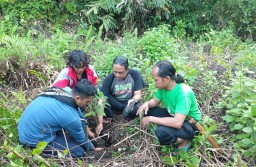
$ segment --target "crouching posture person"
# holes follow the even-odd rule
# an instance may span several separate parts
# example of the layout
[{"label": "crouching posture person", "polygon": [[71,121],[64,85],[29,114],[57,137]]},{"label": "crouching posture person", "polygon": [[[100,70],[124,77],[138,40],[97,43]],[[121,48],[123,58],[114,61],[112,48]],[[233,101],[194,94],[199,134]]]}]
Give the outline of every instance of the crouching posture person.
[{"label": "crouching posture person", "polygon": [[[176,73],[176,70],[170,62],[164,60],[156,63],[151,72],[154,79],[154,84],[158,89],[156,93],[154,98],[145,103],[138,109],[137,114],[141,114],[145,110],[145,117],[142,118],[142,126],[149,125],[147,124],[153,123],[158,125],[155,132],[161,145],[169,145],[173,144],[177,146],[176,148],[176,152],[183,150],[188,151],[191,146],[191,141],[194,137],[195,132],[197,129],[194,125],[189,122],[192,121],[187,119],[186,116],[190,116],[197,121],[201,121],[201,112],[199,111],[197,102],[194,94],[191,88],[183,83],[184,81],[182,76]],[[161,102],[163,102],[164,108],[158,107]]]},{"label": "crouching posture person", "polygon": [[108,103],[111,105],[105,108],[106,119],[105,117],[103,122],[108,123],[114,116],[114,112],[122,111],[133,102],[135,102],[134,108],[125,116],[125,119],[129,121],[135,118],[138,109],[141,104],[140,102],[141,98],[141,92],[145,85],[144,81],[139,71],[138,71],[134,69],[129,69],[128,66],[129,66],[127,57],[122,56],[117,56],[113,61],[113,72],[108,75],[105,79],[102,86],[101,90],[108,99]]},{"label": "crouching posture person", "polygon": [[[87,54],[84,51],[80,50],[74,50],[69,53],[69,55],[67,65],[67,67],[60,72],[57,78],[54,82],[52,86],[61,88],[70,87],[72,90],[77,83],[77,82],[81,80],[82,79],[88,79],[95,87],[97,84],[97,75],[92,65],[90,65],[88,60],[89,58]],[[103,115],[104,111],[103,100],[99,100],[98,102],[102,107],[102,114],[99,112],[97,112],[97,120],[96,135],[94,133],[90,132],[93,136],[99,135],[103,129]],[[84,111],[86,109],[84,108],[80,108]]]},{"label": "crouching posture person", "polygon": [[[80,107],[83,107],[89,104],[92,100],[96,93],[96,89],[91,82],[85,79],[81,79],[75,86],[70,93],[67,93],[71,90],[67,90],[55,87],[50,88],[41,94],[29,104],[23,113],[18,124],[19,139],[23,145],[33,149],[38,143],[43,141],[48,143],[46,147],[43,152],[46,153],[56,154],[58,151],[68,149],[73,157],[80,157],[85,156],[87,150],[102,150],[102,148],[94,148],[93,144],[89,141],[87,136],[86,129],[90,129],[86,125],[84,121],[86,121],[82,113],[81,112]],[[67,89],[71,89],[68,86]]]}]

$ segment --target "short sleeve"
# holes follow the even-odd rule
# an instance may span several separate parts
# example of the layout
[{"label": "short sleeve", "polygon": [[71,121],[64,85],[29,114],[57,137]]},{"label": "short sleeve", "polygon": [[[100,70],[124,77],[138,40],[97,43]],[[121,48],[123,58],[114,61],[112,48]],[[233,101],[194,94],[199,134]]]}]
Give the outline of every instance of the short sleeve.
[{"label": "short sleeve", "polygon": [[161,90],[157,90],[155,96],[155,98],[159,100],[160,102],[163,98],[162,95]]},{"label": "short sleeve", "polygon": [[142,76],[139,71],[131,69],[130,72],[131,75],[134,81],[134,91],[142,90],[145,86],[145,83],[142,77]]},{"label": "short sleeve", "polygon": [[175,113],[179,113],[181,114],[188,115],[191,103],[191,101],[188,97],[184,95],[180,95],[177,100],[176,106],[175,109]]}]

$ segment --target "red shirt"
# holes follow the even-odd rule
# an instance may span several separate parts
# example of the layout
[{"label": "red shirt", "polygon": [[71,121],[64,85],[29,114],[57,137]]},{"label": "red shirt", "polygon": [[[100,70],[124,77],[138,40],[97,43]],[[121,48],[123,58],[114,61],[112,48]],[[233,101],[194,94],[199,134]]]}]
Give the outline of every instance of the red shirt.
[{"label": "red shirt", "polygon": [[[56,86],[62,88],[66,87],[67,86],[73,89],[77,82],[79,81],[76,75],[76,73],[74,69],[69,66],[66,67],[66,68],[62,70],[55,81],[52,86]],[[97,82],[97,75],[93,67],[94,66],[88,65],[90,66],[85,67],[84,73],[86,74],[88,80],[95,86],[96,86]]]}]

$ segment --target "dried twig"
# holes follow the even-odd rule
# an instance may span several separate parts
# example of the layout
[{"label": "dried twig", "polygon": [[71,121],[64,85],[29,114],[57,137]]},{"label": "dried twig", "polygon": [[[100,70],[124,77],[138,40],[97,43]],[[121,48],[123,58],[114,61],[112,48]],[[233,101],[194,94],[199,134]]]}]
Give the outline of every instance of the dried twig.
[{"label": "dried twig", "polygon": [[156,138],[156,136],[154,136],[148,133],[147,132],[136,127],[134,128],[136,129],[154,138]]},{"label": "dried twig", "polygon": [[70,160],[73,165],[74,162],[70,151],[66,137],[66,135],[64,129],[62,129],[62,131],[65,141],[69,155]]},{"label": "dried twig", "polygon": [[95,165],[96,167],[97,165],[104,155],[105,155],[106,151],[106,149],[100,158],[99,158]]},{"label": "dried twig", "polygon": [[140,132],[137,132],[133,134],[134,135],[129,136],[122,140],[118,143],[113,146],[115,147],[121,143],[134,136]]}]

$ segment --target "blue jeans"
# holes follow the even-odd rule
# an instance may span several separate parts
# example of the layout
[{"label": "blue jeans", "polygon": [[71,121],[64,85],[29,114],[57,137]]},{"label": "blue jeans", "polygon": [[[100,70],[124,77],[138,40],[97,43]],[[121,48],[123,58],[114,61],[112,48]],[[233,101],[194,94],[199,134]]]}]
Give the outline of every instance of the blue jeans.
[{"label": "blue jeans", "polygon": [[[177,138],[188,139],[186,140],[191,140],[193,139],[196,132],[198,131],[196,127],[192,124],[185,120],[181,128],[179,129],[174,128],[167,126],[160,125],[156,128],[155,133],[161,145],[170,145],[176,142],[177,140]],[[165,108],[156,107],[154,108],[150,108],[146,116],[165,117],[172,117],[169,113]]]},{"label": "blue jeans", "polygon": [[[57,132],[56,135],[55,139],[53,141],[49,142],[45,148],[42,153],[47,154],[57,155],[58,153],[59,152],[60,152],[67,149],[67,148],[69,149],[70,153],[73,158],[78,157],[82,157],[87,155],[85,148],[85,144],[82,146],[81,146],[72,138],[68,135],[65,136],[61,133],[63,132]],[[94,148],[94,147],[92,143],[90,141],[88,145],[90,151],[91,150]],[[29,145],[23,145],[26,147],[30,147],[28,148],[34,149],[35,147],[28,146]],[[68,145],[68,147],[66,146]],[[67,145],[66,144],[67,142]],[[68,155],[69,157],[69,154]]]}]

